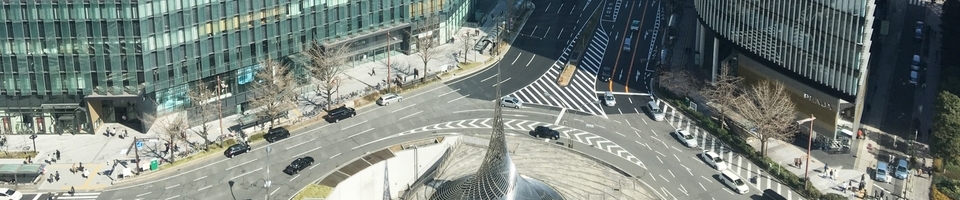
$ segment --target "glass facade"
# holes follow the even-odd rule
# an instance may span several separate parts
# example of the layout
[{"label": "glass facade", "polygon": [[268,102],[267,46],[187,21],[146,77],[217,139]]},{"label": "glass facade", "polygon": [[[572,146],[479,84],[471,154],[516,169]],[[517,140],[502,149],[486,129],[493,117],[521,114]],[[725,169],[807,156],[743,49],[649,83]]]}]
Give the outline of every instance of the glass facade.
[{"label": "glass facade", "polygon": [[[352,50],[356,55],[351,66],[385,56],[386,30],[396,31],[394,35],[403,33],[399,29],[427,15],[446,15],[445,23],[460,26],[472,0],[185,0],[110,1],[0,1],[0,114],[0,133],[55,132],[57,121],[82,129],[94,129],[101,123],[137,118],[143,113],[165,113],[186,106],[188,89],[198,83],[214,81],[218,76],[227,84],[229,108],[243,104],[243,95],[259,60],[266,58],[289,59],[300,52],[303,44],[311,42],[330,43],[349,41],[357,45]],[[237,109],[224,109],[226,115]]]},{"label": "glass facade", "polygon": [[872,20],[873,0],[792,0],[772,1],[750,0],[695,0],[695,8],[699,15],[702,25],[710,29],[720,37],[760,57],[785,71],[805,78],[848,96],[857,96],[862,79],[866,78],[866,64],[869,57],[869,42],[872,29],[868,20]]}]

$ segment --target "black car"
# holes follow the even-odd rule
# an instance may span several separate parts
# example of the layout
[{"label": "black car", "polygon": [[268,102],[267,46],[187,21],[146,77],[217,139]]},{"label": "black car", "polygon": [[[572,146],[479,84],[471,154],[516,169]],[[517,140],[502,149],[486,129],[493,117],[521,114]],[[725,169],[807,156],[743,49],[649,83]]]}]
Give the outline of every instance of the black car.
[{"label": "black car", "polygon": [[324,117],[328,122],[332,123],[337,122],[344,119],[352,117],[356,115],[356,112],[354,108],[344,106],[342,107],[336,108],[329,111],[328,110],[328,114]]},{"label": "black car", "polygon": [[548,127],[542,126],[537,126],[534,130],[530,132],[531,135],[542,138],[548,138],[553,139],[555,140],[560,138],[560,134],[559,132]]},{"label": "black car", "polygon": [[298,173],[302,170],[312,165],[314,161],[313,157],[308,156],[303,157],[295,159],[294,161],[283,170],[283,172],[289,175],[293,175]]},{"label": "black car", "polygon": [[609,82],[611,79],[611,75],[612,69],[609,67],[611,66],[603,66],[602,69],[599,70],[598,75],[598,79],[601,81],[605,82]]},{"label": "black car", "polygon": [[248,152],[250,149],[249,145],[243,144],[234,144],[226,149],[224,153],[225,157],[231,158],[234,156]]},{"label": "black car", "polygon": [[290,136],[290,132],[286,129],[282,127],[277,127],[269,130],[263,137],[265,140],[271,143],[282,139],[287,138]]}]

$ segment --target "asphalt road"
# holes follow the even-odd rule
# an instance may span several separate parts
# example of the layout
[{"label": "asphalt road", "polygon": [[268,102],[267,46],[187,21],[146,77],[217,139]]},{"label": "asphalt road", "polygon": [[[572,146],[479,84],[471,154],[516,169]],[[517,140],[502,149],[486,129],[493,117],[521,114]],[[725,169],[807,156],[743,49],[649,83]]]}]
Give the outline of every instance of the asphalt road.
[{"label": "asphalt road", "polygon": [[[601,73],[610,73],[610,82],[598,82],[596,86],[598,91],[611,91],[615,93],[638,93],[649,94],[648,82],[656,63],[647,61],[654,57],[656,47],[655,42],[660,35],[659,26],[661,13],[659,1],[622,1],[621,16],[615,19],[601,20],[601,24],[608,32],[611,39],[605,54],[601,56],[603,69]],[[639,30],[634,31],[629,29],[632,20],[640,20]],[[632,38],[627,45],[626,38]]]}]

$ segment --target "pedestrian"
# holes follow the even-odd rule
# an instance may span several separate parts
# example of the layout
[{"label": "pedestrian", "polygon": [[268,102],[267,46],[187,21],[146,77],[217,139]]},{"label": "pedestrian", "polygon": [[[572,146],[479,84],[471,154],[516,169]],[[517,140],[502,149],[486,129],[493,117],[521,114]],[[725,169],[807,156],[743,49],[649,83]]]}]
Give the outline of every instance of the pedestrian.
[{"label": "pedestrian", "polygon": [[76,174],[77,166],[76,164],[73,164],[70,169],[70,172],[74,174]]},{"label": "pedestrian", "polygon": [[57,160],[60,160],[61,156],[61,154],[59,150],[57,150],[56,149],[55,154]]},{"label": "pedestrian", "polygon": [[82,162],[79,162],[79,166],[78,170],[83,170],[84,168]]},{"label": "pedestrian", "polygon": [[72,197],[75,193],[75,189],[72,185],[70,189],[68,192]]},{"label": "pedestrian", "polygon": [[375,68],[373,69],[371,69],[371,76],[375,76],[376,75]]},{"label": "pedestrian", "polygon": [[830,170],[829,173],[829,177],[830,179],[834,179],[834,170]]},{"label": "pedestrian", "polygon": [[60,176],[59,171],[56,171],[54,175],[55,180],[58,181],[60,180]]}]

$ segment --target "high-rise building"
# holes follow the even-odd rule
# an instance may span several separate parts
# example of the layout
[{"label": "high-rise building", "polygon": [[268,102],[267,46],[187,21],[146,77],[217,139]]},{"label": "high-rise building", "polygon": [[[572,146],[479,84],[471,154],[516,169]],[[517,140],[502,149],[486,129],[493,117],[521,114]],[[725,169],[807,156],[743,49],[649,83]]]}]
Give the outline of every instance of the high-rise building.
[{"label": "high-rise building", "polygon": [[[245,110],[247,87],[252,80],[259,61],[267,57],[296,62],[304,44],[315,42],[322,44],[351,42],[351,66],[383,58],[387,55],[410,51],[408,35],[427,35],[446,41],[464,24],[474,0],[129,0],[53,1],[28,0],[24,1],[0,1],[0,134],[63,133],[91,132],[105,123],[138,123],[143,114],[162,114],[188,106],[187,92],[197,84],[211,84],[219,77],[225,87],[223,106],[224,116]],[[417,23],[435,16],[435,24]],[[400,40],[391,42],[392,48],[387,52],[388,37]],[[417,26],[438,27],[430,31]],[[295,71],[303,74],[302,66]],[[420,34],[420,29],[430,34]]]},{"label": "high-rise building", "polygon": [[842,147],[858,129],[864,102],[872,33],[873,18],[875,4],[873,0],[793,0],[771,1],[749,0],[695,0],[694,4],[699,20],[695,52],[702,55],[704,66],[717,71],[725,62],[749,83],[761,80],[770,80],[783,83],[790,92],[801,117],[817,116],[814,131],[826,141]]}]

